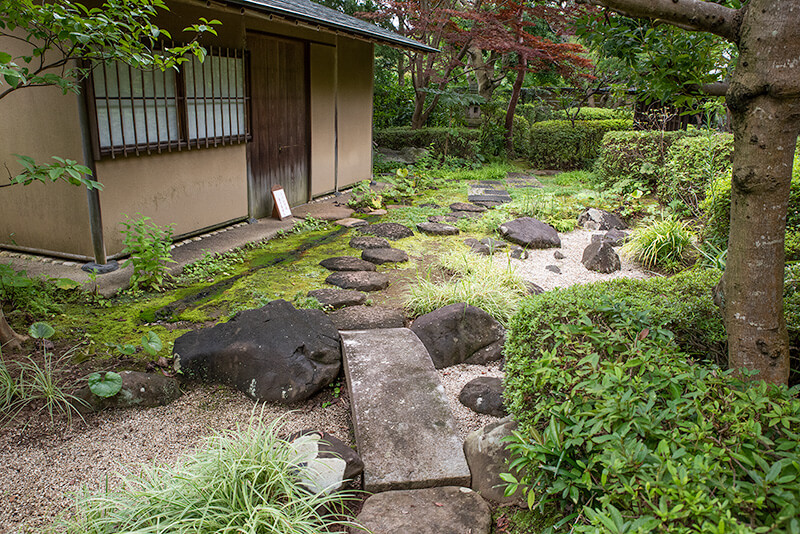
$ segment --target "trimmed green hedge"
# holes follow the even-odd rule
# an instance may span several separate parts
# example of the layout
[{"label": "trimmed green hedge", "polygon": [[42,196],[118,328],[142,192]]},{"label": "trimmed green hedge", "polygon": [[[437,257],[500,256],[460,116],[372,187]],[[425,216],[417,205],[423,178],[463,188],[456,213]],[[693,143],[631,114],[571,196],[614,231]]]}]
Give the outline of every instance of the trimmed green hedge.
[{"label": "trimmed green hedge", "polygon": [[730,171],[733,158],[733,138],[731,134],[712,133],[693,137],[686,137],[676,140],[668,150],[663,171],[657,187],[658,195],[665,204],[676,199],[680,200],[694,212],[705,197],[706,188],[714,180],[725,175]]},{"label": "trimmed green hedge", "polygon": [[574,127],[570,121],[564,120],[543,121],[532,124],[530,130],[529,158],[534,167],[565,170],[589,168],[599,155],[603,138],[608,132],[632,129],[634,123],[630,120],[612,119],[606,120],[576,121]]},{"label": "trimmed green hedge", "polygon": [[432,145],[435,154],[454,156],[464,158],[473,158],[478,150],[481,137],[481,131],[477,129],[422,128],[415,130],[407,128],[374,129],[373,140],[378,146],[396,150],[400,150],[407,147],[427,148]]},{"label": "trimmed green hedge", "polygon": [[[576,120],[598,120],[621,119],[633,119],[633,111],[625,109],[617,109],[590,107],[581,107],[578,111]],[[569,120],[568,114],[573,117],[576,109],[572,108],[571,109],[554,111],[552,115],[552,120]]]},{"label": "trimmed green hedge", "polygon": [[656,190],[659,174],[665,163],[665,159],[670,147],[678,140],[688,136],[696,136],[700,133],[696,131],[676,131],[672,132],[650,131],[627,131],[623,132],[609,132],[602,140],[600,154],[595,167],[596,176],[607,187],[618,186],[624,191],[629,192],[640,189]]}]

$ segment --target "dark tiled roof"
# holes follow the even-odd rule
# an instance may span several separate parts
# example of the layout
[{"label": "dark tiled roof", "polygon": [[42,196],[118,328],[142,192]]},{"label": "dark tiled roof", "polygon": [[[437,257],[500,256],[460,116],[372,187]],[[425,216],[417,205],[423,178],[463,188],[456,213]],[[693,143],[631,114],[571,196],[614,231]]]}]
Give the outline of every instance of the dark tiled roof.
[{"label": "dark tiled roof", "polygon": [[229,3],[244,6],[255,10],[309,23],[370,39],[386,44],[435,53],[438,50],[363,20],[342,13],[318,4],[310,0],[228,0]]}]

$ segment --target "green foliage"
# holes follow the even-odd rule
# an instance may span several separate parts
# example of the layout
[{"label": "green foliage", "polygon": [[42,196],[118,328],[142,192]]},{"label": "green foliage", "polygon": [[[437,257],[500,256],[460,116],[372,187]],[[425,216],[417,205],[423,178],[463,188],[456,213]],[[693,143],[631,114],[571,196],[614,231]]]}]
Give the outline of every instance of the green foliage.
[{"label": "green foliage", "polygon": [[14,309],[24,311],[34,316],[39,317],[54,313],[59,313],[63,311],[58,301],[58,289],[70,290],[75,288],[74,283],[65,279],[53,279],[46,281],[41,279],[28,277],[26,271],[17,271],[9,264],[0,264],[0,300],[9,303]]},{"label": "green foliage", "polygon": [[240,247],[231,251],[223,253],[214,253],[209,251],[205,251],[203,257],[199,260],[185,265],[180,276],[177,278],[176,283],[182,285],[187,285],[201,281],[206,281],[213,280],[216,276],[221,275],[227,276],[232,274],[244,264],[245,250]]},{"label": "green foliage", "polygon": [[329,311],[331,306],[325,306],[316,298],[307,296],[302,292],[298,292],[292,299],[292,305],[298,309],[315,309],[325,311]]},{"label": "green foliage", "polygon": [[74,160],[66,159],[55,156],[51,157],[56,163],[37,164],[33,158],[21,155],[15,155],[18,163],[22,168],[22,172],[11,179],[11,183],[28,185],[36,181],[45,183],[49,181],[54,182],[62,180],[72,185],[82,185],[89,189],[102,190],[102,184],[91,179],[92,174],[89,168],[79,164]]},{"label": "green foliage", "polygon": [[230,534],[243,532],[285,534],[315,534],[321,532],[342,533],[346,522],[337,522],[337,514],[342,512],[344,502],[353,498],[348,492],[310,493],[302,483],[309,473],[308,457],[294,450],[287,441],[277,437],[280,430],[277,421],[267,426],[254,417],[249,426],[206,438],[198,449],[172,466],[148,466],[139,475],[122,477],[118,489],[108,489],[95,494],[85,491],[77,497],[75,517],[62,525],[67,533],[96,534],[115,532],[136,532],[144,534],[164,534],[176,532],[191,532],[199,534]]},{"label": "green foliage", "polygon": [[70,424],[73,414],[80,416],[78,407],[86,403],[82,400],[69,393],[58,379],[58,367],[63,360],[70,357],[72,351],[68,351],[61,358],[54,360],[44,341],[55,335],[55,330],[50,324],[43,322],[36,322],[29,327],[28,333],[32,338],[42,340],[41,347],[42,354],[40,361],[29,356],[13,362],[6,363],[0,360],[0,422],[7,424],[14,420],[23,410],[31,406],[38,407],[38,413],[46,413],[52,423],[57,415],[64,415]]},{"label": "green foliage", "polygon": [[91,374],[87,378],[88,386],[91,392],[95,395],[102,398],[108,398],[118,394],[122,387],[122,377],[118,373],[112,372],[107,372],[103,374],[96,372]]},{"label": "green foliage", "polygon": [[279,230],[276,234],[276,238],[285,238],[291,235],[297,235],[309,232],[312,232],[330,229],[329,223],[325,220],[317,219],[312,216],[309,216],[304,219],[296,223],[288,230]]},{"label": "green foliage", "polygon": [[480,308],[503,324],[507,323],[518,307],[521,298],[527,294],[527,287],[524,282],[516,273],[510,261],[505,259],[500,253],[487,257],[479,256],[469,251],[464,246],[439,256],[439,265],[445,269],[445,279],[441,281],[433,281],[429,272],[427,277],[419,277],[409,288],[405,301],[405,307],[412,316],[419,316],[450,304],[465,303]]},{"label": "green foliage", "polygon": [[551,120],[568,120],[572,119],[585,121],[592,120],[598,120],[621,119],[633,120],[633,113],[628,109],[618,109],[591,107],[582,107],[578,109],[572,108],[565,110],[559,110],[552,113]]},{"label": "green foliage", "polygon": [[733,138],[731,134],[708,133],[695,137],[685,137],[677,140],[669,147],[664,163],[664,168],[658,183],[657,193],[665,205],[677,200],[682,208],[678,214],[700,216],[699,206],[704,198],[706,189],[711,182],[727,174],[731,167],[733,156]]},{"label": "green foliage", "polygon": [[351,197],[347,204],[350,208],[357,209],[364,208],[370,210],[379,209],[383,207],[383,198],[381,194],[371,188],[370,180],[364,180],[356,184],[350,191]]},{"label": "green foliage", "polygon": [[415,130],[408,128],[388,128],[384,129],[376,129],[373,134],[373,140],[377,146],[398,150],[408,147],[427,148],[432,147],[434,153],[439,156],[449,155],[464,158],[474,158],[479,151],[479,143],[481,134],[480,130],[463,128],[423,128]]},{"label": "green foliage", "polygon": [[650,222],[633,230],[628,241],[624,245],[622,249],[623,254],[628,255],[647,269],[659,268],[667,272],[676,272],[685,267],[689,260],[689,253],[691,249],[692,237],[686,222],[670,218],[666,218],[661,220]]},{"label": "green foliage", "polygon": [[670,147],[679,139],[700,134],[696,131],[682,131],[668,132],[650,131],[620,131],[607,133],[602,141],[600,155],[595,166],[595,172],[598,179],[605,187],[619,187],[624,194],[637,190],[657,191],[659,174],[665,163],[665,159]]},{"label": "green foliage", "polygon": [[175,263],[171,254],[171,249],[173,230],[172,224],[162,228],[151,222],[151,218],[138,214],[138,219],[131,219],[126,216],[126,221],[121,222],[124,247],[122,254],[131,256],[122,266],[132,265],[134,270],[130,282],[132,289],[152,289],[159,291],[164,290],[164,285],[169,276],[168,263]]},{"label": "green foliage", "polygon": [[[157,51],[162,40],[172,40],[171,34],[153,23],[153,19],[168,8],[163,0],[105,0],[99,7],[87,8],[81,4],[67,0],[40,3],[32,0],[17,0],[0,2],[0,30],[19,33],[24,50],[18,57],[0,50],[0,98],[14,90],[45,85],[57,86],[64,92],[79,92],[80,82],[88,73],[91,67],[75,60],[96,61],[120,61],[137,68],[169,69],[187,60],[191,54],[203,59],[206,53],[196,40],[189,40],[188,44]],[[212,26],[220,24],[217,20],[200,19],[200,23],[185,29],[198,35],[206,32],[216,34]]]},{"label": "green foliage", "polygon": [[[615,302],[623,302],[634,311],[647,313],[653,323],[672,331],[680,349],[694,357],[713,360],[720,364],[726,363],[725,333],[720,313],[712,300],[712,291],[722,274],[718,271],[693,269],[682,272],[670,277],[656,277],[645,280],[621,279],[554,290],[526,299],[519,312],[511,322],[505,350],[507,357],[519,362],[533,354],[537,354],[546,348],[538,337],[538,332],[559,321],[562,316],[577,317],[598,308],[605,299]],[[521,397],[514,397],[516,402],[521,402]]]},{"label": "green foliage", "polygon": [[546,121],[535,123],[531,126],[529,157],[533,165],[538,168],[559,169],[566,170],[591,167],[594,160],[600,155],[603,136],[608,132],[632,129],[633,124],[631,120],[610,119],[606,120],[576,121],[574,126],[568,121]]},{"label": "green foliage", "polygon": [[[705,192],[705,197],[699,206],[705,217],[705,222],[702,234],[702,239],[718,247],[726,247],[730,228],[731,173],[720,174],[710,182]],[[794,234],[800,231],[800,146],[795,154],[787,212],[786,227],[787,236],[786,247],[787,260],[797,256],[797,239]]]},{"label": "green foliage", "polygon": [[373,128],[380,129],[406,126],[410,125],[414,109],[414,92],[413,85],[409,82],[402,85],[398,84],[395,59],[380,55],[375,55],[373,110]]},{"label": "green foliage", "polygon": [[660,322],[622,302],[603,300],[579,314],[562,311],[555,321],[525,335],[537,337],[538,350],[522,353],[508,350],[506,394],[520,427],[508,445],[514,456],[509,468],[521,468],[527,473],[521,481],[506,475],[512,491],[521,483],[533,508],[542,509],[549,503],[564,511],[570,532],[738,532],[797,531],[800,496],[800,433],[800,403],[796,391],[758,381],[743,381],[715,367],[692,362],[677,346],[672,333]]}]

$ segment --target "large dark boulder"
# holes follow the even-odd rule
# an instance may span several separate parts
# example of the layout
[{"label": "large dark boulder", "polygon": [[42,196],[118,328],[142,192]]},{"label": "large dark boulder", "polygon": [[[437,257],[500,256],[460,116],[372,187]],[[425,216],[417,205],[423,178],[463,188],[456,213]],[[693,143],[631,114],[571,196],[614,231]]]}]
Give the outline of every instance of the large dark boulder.
[{"label": "large dark boulder", "polygon": [[618,255],[609,242],[601,241],[594,241],[585,248],[582,259],[583,265],[589,270],[608,274],[621,269],[621,262]]},{"label": "large dark boulder", "polygon": [[557,232],[553,227],[543,222],[533,218],[528,217],[524,217],[505,223],[499,227],[500,232],[507,240],[527,248],[542,249],[561,246],[561,242]]},{"label": "large dark boulder", "polygon": [[228,384],[242,391],[255,400],[290,403],[304,400],[329,384],[339,374],[342,359],[339,334],[330,319],[320,310],[298,310],[285,300],[276,300],[259,309],[240,312],[229,321],[209,328],[188,332],[175,341],[174,352],[178,357],[181,370],[187,377]]},{"label": "large dark boulder", "polygon": [[378,223],[358,228],[361,233],[368,234],[391,240],[396,240],[413,236],[414,234],[412,230],[405,226],[398,223],[388,223]]},{"label": "large dark boulder", "polygon": [[491,316],[479,308],[462,303],[456,303],[433,311],[416,319],[411,328],[426,347],[436,368],[440,369],[461,363],[480,364],[501,359],[504,339],[504,331],[501,325]]}]

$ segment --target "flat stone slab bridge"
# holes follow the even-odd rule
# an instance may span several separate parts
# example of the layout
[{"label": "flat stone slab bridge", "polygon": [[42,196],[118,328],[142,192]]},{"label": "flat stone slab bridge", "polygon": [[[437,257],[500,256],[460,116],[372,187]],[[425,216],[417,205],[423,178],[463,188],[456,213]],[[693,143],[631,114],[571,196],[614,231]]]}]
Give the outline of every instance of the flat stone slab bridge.
[{"label": "flat stone slab bridge", "polygon": [[436,370],[426,348],[415,334],[407,328],[341,331],[346,376],[351,396],[351,407],[358,450],[364,464],[364,489],[369,492],[448,486],[470,486],[470,474],[455,421]]}]

